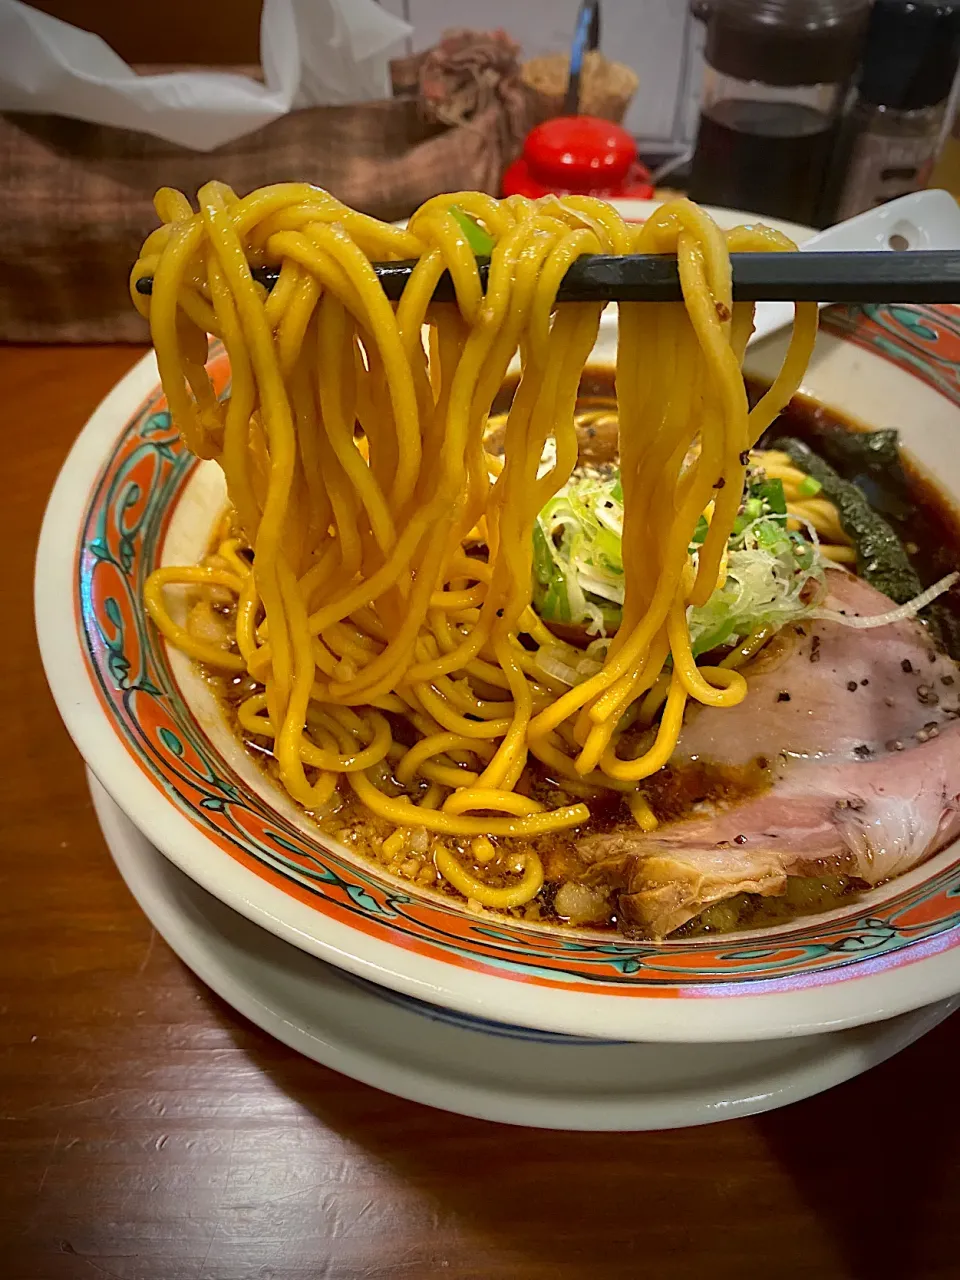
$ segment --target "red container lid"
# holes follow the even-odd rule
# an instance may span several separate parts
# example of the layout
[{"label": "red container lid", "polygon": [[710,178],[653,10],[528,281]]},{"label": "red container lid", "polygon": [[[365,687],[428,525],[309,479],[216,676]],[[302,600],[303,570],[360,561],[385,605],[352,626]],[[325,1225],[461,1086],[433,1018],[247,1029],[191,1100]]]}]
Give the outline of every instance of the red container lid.
[{"label": "red container lid", "polygon": [[503,183],[505,195],[520,194],[534,198],[546,194],[582,194],[647,198],[653,194],[649,171],[637,161],[635,141],[627,131],[615,123],[590,116],[569,116],[551,119],[534,128],[526,137],[522,156],[507,169]]},{"label": "red container lid", "polygon": [[615,186],[623,181],[636,157],[636,147],[632,136],[618,124],[588,116],[570,116],[551,119],[534,128],[526,138],[523,152],[532,174],[545,183],[556,183],[570,190]]}]

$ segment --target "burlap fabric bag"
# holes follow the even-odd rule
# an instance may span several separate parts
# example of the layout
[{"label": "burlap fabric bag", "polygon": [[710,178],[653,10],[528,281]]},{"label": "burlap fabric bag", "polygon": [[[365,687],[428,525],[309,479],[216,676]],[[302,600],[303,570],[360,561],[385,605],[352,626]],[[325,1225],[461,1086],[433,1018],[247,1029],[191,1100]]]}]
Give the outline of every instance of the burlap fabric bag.
[{"label": "burlap fabric bag", "polygon": [[[157,221],[151,201],[158,186],[170,185],[191,194],[214,176],[242,193],[265,184],[293,180],[319,184],[353,207],[388,220],[403,218],[428,197],[446,191],[471,188],[497,194],[503,168],[514,156],[527,128],[537,121],[535,103],[520,82],[518,68],[496,71],[505,51],[498,46],[492,59],[456,32],[460,45],[396,64],[395,91],[409,96],[354,106],[319,107],[294,112],[247,136],[211,152],[195,152],[145,135],[54,116],[0,114],[0,169],[3,197],[0,208],[0,340],[43,342],[147,341],[147,327],[130,305],[126,279],[143,240]],[[420,85],[426,73],[434,98],[425,102]]]}]

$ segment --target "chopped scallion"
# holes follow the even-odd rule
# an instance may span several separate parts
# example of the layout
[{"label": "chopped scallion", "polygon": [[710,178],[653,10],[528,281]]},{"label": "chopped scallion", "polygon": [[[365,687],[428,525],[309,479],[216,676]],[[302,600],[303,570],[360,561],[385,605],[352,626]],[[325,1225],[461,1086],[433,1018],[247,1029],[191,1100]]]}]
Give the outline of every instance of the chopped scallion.
[{"label": "chopped scallion", "polygon": [[463,231],[474,254],[479,257],[488,257],[492,253],[495,243],[492,238],[476,220],[454,204],[450,207],[450,211]]}]

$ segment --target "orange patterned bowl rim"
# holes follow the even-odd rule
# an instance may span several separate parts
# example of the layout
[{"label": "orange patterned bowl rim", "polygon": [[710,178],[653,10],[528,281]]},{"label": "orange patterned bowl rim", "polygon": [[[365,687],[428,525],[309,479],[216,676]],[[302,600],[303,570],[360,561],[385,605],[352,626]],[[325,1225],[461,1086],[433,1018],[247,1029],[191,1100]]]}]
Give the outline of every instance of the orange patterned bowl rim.
[{"label": "orange patterned bowl rim", "polygon": [[[759,1039],[867,1021],[941,998],[960,988],[960,864],[952,852],[936,856],[926,875],[880,901],[774,931],[655,945],[606,935],[566,932],[475,914],[387,875],[318,833],[311,838],[245,784],[204,734],[181,694],[163,643],[141,608],[143,579],[159,562],[172,513],[196,464],[173,430],[150,355],[107,397],[78,439],[50,501],[38,556],[37,623],[48,677],[66,723],[95,774],[146,835],[191,876],[238,910],[309,951],[395,990],[470,1014],[564,1034],[627,1039]],[[960,323],[957,309],[872,308],[870,314],[832,318],[830,324],[945,390],[946,368],[960,369]],[[221,389],[229,374],[221,352],[210,365]]]}]

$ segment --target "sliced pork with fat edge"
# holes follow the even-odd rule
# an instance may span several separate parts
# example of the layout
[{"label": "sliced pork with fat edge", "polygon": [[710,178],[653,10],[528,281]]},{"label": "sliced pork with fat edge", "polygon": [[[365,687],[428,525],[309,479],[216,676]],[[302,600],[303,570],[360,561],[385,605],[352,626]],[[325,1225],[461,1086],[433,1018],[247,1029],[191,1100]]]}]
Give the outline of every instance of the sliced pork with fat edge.
[{"label": "sliced pork with fat edge", "polygon": [[[855,629],[823,618],[787,629],[748,671],[748,694],[736,708],[693,707],[669,767],[682,778],[685,771],[754,769],[764,780],[762,790],[736,803],[703,802],[691,816],[663,824],[651,836],[629,830],[589,837],[578,843],[578,854],[593,867],[587,878],[620,883],[620,913],[633,930],[655,939],[669,934],[714,903],[741,893],[784,894],[788,877],[840,874],[874,885],[910,869],[960,833],[960,670],[951,659],[936,651],[923,625],[911,619],[872,629]],[[827,608],[868,617],[886,612],[893,603],[859,578],[831,571]]]}]

